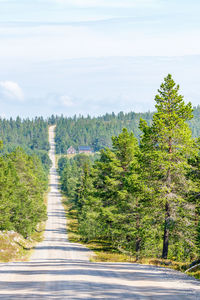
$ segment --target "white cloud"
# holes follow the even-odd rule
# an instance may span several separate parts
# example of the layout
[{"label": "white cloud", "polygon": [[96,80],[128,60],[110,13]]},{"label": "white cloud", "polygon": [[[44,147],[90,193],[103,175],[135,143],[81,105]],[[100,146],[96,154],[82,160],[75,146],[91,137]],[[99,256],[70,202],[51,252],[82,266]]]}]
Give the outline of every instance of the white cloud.
[{"label": "white cloud", "polygon": [[72,100],[69,96],[65,95],[64,95],[60,97],[60,102],[62,106],[68,107],[72,107],[74,104]]},{"label": "white cloud", "polygon": [[10,81],[1,81],[0,84],[0,90],[4,97],[5,96],[7,98],[16,100],[21,101],[25,100],[24,99],[24,95],[23,92],[21,88],[16,82]]}]

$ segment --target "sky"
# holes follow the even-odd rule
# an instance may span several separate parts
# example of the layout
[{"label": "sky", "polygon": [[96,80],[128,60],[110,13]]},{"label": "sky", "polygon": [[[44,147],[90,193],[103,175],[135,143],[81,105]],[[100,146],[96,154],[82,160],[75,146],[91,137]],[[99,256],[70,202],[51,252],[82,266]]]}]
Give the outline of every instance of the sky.
[{"label": "sky", "polygon": [[75,114],[91,115],[95,116],[113,112],[128,111],[142,112],[154,109],[154,98],[160,85],[167,74],[171,73],[176,83],[180,84],[180,91],[184,96],[186,102],[191,101],[194,106],[200,104],[200,1],[196,0],[70,0],[0,0],[0,117],[7,117],[32,117],[42,115],[46,117],[52,114],[71,116]]}]

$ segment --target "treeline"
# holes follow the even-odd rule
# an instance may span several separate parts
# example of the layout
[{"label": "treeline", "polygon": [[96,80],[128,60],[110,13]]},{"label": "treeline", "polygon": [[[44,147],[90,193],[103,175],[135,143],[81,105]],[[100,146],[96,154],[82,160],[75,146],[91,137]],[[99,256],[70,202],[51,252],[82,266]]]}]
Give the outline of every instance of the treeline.
[{"label": "treeline", "polygon": [[[56,132],[56,150],[58,154],[63,153],[67,153],[67,149],[72,145],[76,150],[80,146],[88,146],[93,147],[94,151],[98,151],[101,149],[112,146],[111,137],[117,135],[121,132],[123,128],[127,128],[128,130],[133,132],[135,137],[139,140],[141,133],[139,127],[139,123],[141,118],[147,121],[148,125],[150,125],[154,114],[149,112],[145,113],[133,113],[135,112],[125,113],[121,112],[118,114],[107,114],[101,117],[97,117],[91,118],[90,116],[86,117],[80,116],[79,117],[75,116],[72,118],[68,117],[56,117],[52,116],[49,120],[50,123],[57,123]],[[194,119],[187,121],[191,129],[192,129],[193,137],[197,137],[200,136],[200,106],[195,108],[193,113]]]},{"label": "treeline", "polygon": [[10,153],[16,149],[17,147],[21,147],[26,153],[31,155],[36,154],[40,158],[46,169],[48,171],[50,165],[50,161],[47,153],[49,149],[48,134],[48,122],[41,117],[31,120],[27,119],[22,119],[18,116],[15,120],[11,118],[9,120],[5,119],[0,119],[0,140],[3,141],[3,146],[0,152],[3,154]]},{"label": "treeline", "polygon": [[170,74],[164,80],[156,97],[156,111],[150,124],[141,119],[139,125],[142,135],[139,143],[133,133],[124,128],[119,135],[112,138],[112,148],[106,148],[100,152],[100,157],[93,164],[87,156],[78,156],[70,160],[62,158],[59,162],[62,189],[78,211],[79,231],[84,241],[97,240],[109,241],[114,247],[127,250],[137,257],[158,257],[190,261],[199,257],[200,245],[199,193],[200,185],[200,160],[199,151],[200,143],[198,139],[193,139],[191,130],[188,125],[189,120],[192,125],[192,108],[190,103],[186,105],[178,92],[180,87],[175,84]]},{"label": "treeline", "polygon": [[46,207],[44,203],[44,193],[47,189],[48,183],[48,177],[44,168],[37,156],[33,155],[27,155],[22,149],[18,148],[9,154],[0,156],[0,230],[13,230],[21,234],[26,238],[36,229],[38,223],[46,219]]}]

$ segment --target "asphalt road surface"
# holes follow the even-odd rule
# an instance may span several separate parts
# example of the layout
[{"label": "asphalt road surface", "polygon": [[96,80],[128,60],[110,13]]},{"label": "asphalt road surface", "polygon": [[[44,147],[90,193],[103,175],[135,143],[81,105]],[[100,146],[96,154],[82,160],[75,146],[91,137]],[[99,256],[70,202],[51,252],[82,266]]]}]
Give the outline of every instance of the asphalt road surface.
[{"label": "asphalt road surface", "polygon": [[190,299],[195,300],[200,299],[200,285],[198,281],[181,273],[157,267],[125,263],[91,263],[89,260],[91,253],[89,250],[81,245],[70,243],[67,239],[65,213],[61,203],[61,196],[58,189],[58,177],[55,166],[55,157],[54,128],[50,127],[49,134],[51,147],[50,154],[53,164],[50,174],[50,191],[48,197],[48,220],[47,222],[44,241],[39,244],[35,250],[29,262],[5,263],[0,265],[0,299],[8,300],[13,299],[45,299],[57,299],[61,300],[66,299],[138,299],[181,300]]}]

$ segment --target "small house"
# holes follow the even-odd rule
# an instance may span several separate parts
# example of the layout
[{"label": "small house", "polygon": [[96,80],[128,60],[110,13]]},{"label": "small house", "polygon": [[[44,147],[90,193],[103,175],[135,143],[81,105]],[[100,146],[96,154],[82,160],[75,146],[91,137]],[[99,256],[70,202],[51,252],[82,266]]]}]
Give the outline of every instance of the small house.
[{"label": "small house", "polygon": [[79,149],[79,153],[91,154],[92,152],[92,151],[91,147],[87,146],[80,146]]},{"label": "small house", "polygon": [[67,154],[76,154],[76,150],[71,146],[70,146],[67,151]]}]

